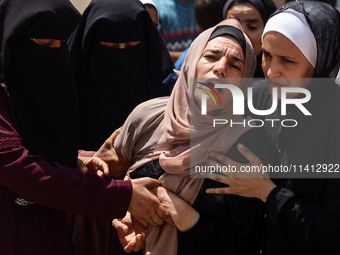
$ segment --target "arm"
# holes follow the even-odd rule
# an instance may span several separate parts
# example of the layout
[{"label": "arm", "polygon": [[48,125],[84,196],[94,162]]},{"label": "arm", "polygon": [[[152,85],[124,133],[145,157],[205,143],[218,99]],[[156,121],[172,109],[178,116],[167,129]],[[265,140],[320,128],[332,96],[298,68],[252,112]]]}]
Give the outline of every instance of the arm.
[{"label": "arm", "polygon": [[127,170],[131,165],[130,161],[127,160],[122,157],[118,154],[116,152],[114,148],[113,149],[113,144],[116,138],[120,133],[122,129],[116,129],[112,134],[104,143],[97,152],[94,153],[93,157],[98,157],[105,161],[108,165],[109,166],[109,170],[108,172],[104,172],[107,176],[115,178],[122,179],[125,175]]},{"label": "arm", "polygon": [[[208,193],[227,194],[238,194],[242,196],[246,196],[257,197],[264,201],[268,217],[282,233],[286,234],[292,241],[296,245],[305,249],[321,251],[325,254],[336,254],[338,251],[337,241],[340,240],[340,233],[338,230],[340,227],[340,179],[317,180],[309,185],[315,184],[315,188],[324,187],[319,202],[311,202],[292,190],[279,186],[262,178],[252,179],[233,179],[233,174],[225,178],[214,178],[215,180],[231,185],[227,188],[213,189],[206,190]],[[244,147],[242,154],[254,165],[259,164],[254,157],[250,156],[250,151]],[[230,159],[221,155],[213,154],[215,158],[224,164],[234,164]],[[333,163],[338,161],[338,156],[328,161]],[[297,183],[304,183],[297,180]],[[214,164],[210,160],[209,164]],[[311,185],[309,189],[314,189]]]},{"label": "arm", "polygon": [[[215,175],[208,175],[207,177],[216,181],[229,185],[229,187],[211,189],[207,189],[207,193],[224,194],[232,194],[247,197],[259,198],[265,203],[269,194],[276,186],[269,177],[268,173],[251,173],[229,172],[222,178]],[[241,166],[245,166],[249,164],[243,164],[242,164],[233,160],[228,157],[218,153],[211,153],[211,159],[207,159],[206,162],[209,165],[214,165],[219,164],[218,161],[225,165],[229,165],[235,166],[239,170]],[[241,154],[249,160],[251,166],[260,166],[264,165],[260,159],[256,156],[247,148],[243,144],[238,144],[238,148]]]},{"label": "arm", "polygon": [[[155,191],[158,197],[170,214],[175,224],[179,231],[179,245],[180,253],[187,254],[240,254],[244,255],[249,254],[254,254],[258,247],[260,235],[262,231],[264,210],[262,204],[257,199],[248,199],[235,196],[230,198],[230,202],[223,205],[224,209],[216,204],[215,210],[220,210],[226,213],[213,213],[213,215],[204,213],[202,207],[207,206],[207,200],[197,197],[193,207],[178,196],[162,187],[158,187]],[[198,208],[199,212],[194,208]]]},{"label": "arm", "polygon": [[109,178],[104,180],[93,174],[84,174],[73,169],[54,162],[48,162],[38,155],[31,155],[28,150],[24,147],[17,131],[13,112],[8,99],[0,87],[0,184],[6,187],[10,190],[36,203],[53,208],[65,211],[99,217],[116,218],[122,218],[126,213],[127,209],[138,212],[137,214],[143,217],[152,224],[158,223],[163,221],[151,216],[157,212],[162,216],[167,213],[161,206],[157,198],[149,192],[148,188],[152,188],[158,186],[158,181],[145,178],[138,181],[122,181]]},{"label": "arm", "polygon": [[192,228],[197,222],[199,218],[199,213],[190,205],[185,201],[175,194],[168,190],[162,187],[158,187],[153,190],[154,194],[158,197],[162,204],[166,209],[169,213],[173,221],[176,226],[181,232],[185,232]]}]

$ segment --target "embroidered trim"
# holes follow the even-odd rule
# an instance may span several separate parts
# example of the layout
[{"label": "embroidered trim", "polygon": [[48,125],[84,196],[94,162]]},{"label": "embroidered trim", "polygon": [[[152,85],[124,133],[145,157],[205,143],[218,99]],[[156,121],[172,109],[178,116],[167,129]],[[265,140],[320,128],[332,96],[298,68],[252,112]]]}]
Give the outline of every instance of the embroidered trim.
[{"label": "embroidered trim", "polygon": [[15,135],[10,135],[0,134],[0,150],[3,149],[13,148],[17,148],[22,146],[21,138]]},{"label": "embroidered trim", "polygon": [[16,198],[15,201],[15,203],[21,206],[25,206],[33,204],[35,204],[35,203],[22,198]]}]

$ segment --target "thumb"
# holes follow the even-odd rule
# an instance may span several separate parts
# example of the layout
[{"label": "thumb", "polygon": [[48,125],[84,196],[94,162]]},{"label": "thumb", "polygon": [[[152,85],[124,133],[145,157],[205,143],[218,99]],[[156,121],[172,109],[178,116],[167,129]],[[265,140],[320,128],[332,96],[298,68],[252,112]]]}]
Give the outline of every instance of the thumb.
[{"label": "thumb", "polygon": [[144,186],[149,189],[151,189],[159,186],[159,181],[155,179],[147,177],[143,178],[142,177],[144,184]]},{"label": "thumb", "polygon": [[88,169],[84,164],[82,160],[78,159],[77,166],[78,170],[84,173],[86,173]]},{"label": "thumb", "polygon": [[127,226],[117,219],[116,219],[112,221],[112,225],[120,235],[126,235],[128,232],[128,226]]}]

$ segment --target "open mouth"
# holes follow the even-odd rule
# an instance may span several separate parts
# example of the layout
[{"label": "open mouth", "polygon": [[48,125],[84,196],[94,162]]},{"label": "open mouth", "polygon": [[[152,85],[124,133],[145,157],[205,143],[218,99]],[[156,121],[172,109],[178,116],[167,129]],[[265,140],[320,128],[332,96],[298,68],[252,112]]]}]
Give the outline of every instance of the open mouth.
[{"label": "open mouth", "polygon": [[215,88],[216,83],[217,84],[219,84],[213,81],[209,81],[205,82],[196,82],[205,86],[210,90],[215,92],[216,90],[218,93],[222,93],[223,89],[222,91],[222,88]]},{"label": "open mouth", "polygon": [[222,102],[219,94],[222,92],[222,89],[218,88],[218,89],[213,88],[215,87],[215,83],[213,81],[210,81],[206,82],[197,82],[197,83],[202,85],[208,89],[200,88],[202,87],[197,87],[197,88],[202,90],[206,92],[213,100],[215,103],[216,106],[217,104],[217,103],[215,99],[213,93],[217,97],[221,105],[222,105]]}]

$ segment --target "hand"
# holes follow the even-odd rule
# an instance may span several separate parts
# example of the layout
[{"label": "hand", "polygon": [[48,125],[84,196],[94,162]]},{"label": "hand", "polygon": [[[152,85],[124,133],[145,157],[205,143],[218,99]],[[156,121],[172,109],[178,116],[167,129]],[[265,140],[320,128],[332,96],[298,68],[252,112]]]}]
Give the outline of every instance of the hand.
[{"label": "hand", "polygon": [[[237,162],[233,160],[228,157],[218,153],[211,153],[211,159],[207,159],[205,162],[207,165],[214,166],[221,163],[227,166],[236,166],[236,171],[232,173],[232,171],[225,173],[222,179],[220,174],[205,174],[204,176],[213,180],[229,185],[229,187],[217,188],[211,188],[206,190],[207,193],[214,194],[230,194],[239,195],[245,197],[255,197],[260,199],[265,203],[269,194],[276,185],[271,181],[267,172],[263,172],[261,171],[263,164],[259,158],[255,155],[247,148],[243,144],[238,144],[238,149],[243,156],[249,161],[249,164],[244,164]],[[257,172],[242,172],[247,166],[260,171]],[[217,159],[220,163],[216,162]]]},{"label": "hand", "polygon": [[109,171],[107,175],[114,178],[123,179],[125,175],[127,170],[132,164],[131,162],[127,161],[117,154],[113,147],[113,145],[114,141],[119,134],[121,130],[122,129],[118,129],[114,131],[114,132],[104,143],[97,152],[93,155],[102,159],[107,163],[109,167]]},{"label": "hand", "polygon": [[188,231],[196,224],[200,216],[198,212],[189,204],[184,200],[174,193],[168,190],[163,187],[156,187],[152,191],[160,200],[162,204],[169,213],[177,228],[182,232]]},{"label": "hand", "polygon": [[128,210],[138,221],[146,227],[149,225],[162,225],[165,221],[171,224],[174,224],[169,214],[166,209],[162,205],[159,200],[155,195],[148,190],[159,186],[159,182],[151,178],[145,177],[131,180],[133,188],[133,191],[131,201]]},{"label": "hand", "polygon": [[77,166],[78,170],[79,170],[84,173],[95,173],[102,178],[105,178],[105,175],[107,175],[109,171],[109,168],[107,164],[101,159],[97,157],[86,157],[78,156],[78,161]]},{"label": "hand", "polygon": [[135,252],[137,252],[145,247],[146,234],[147,228],[146,228],[139,222],[128,212],[125,217],[121,220],[116,220],[118,219],[113,220],[112,225],[116,230],[118,234],[119,240],[123,248],[126,253]]}]

